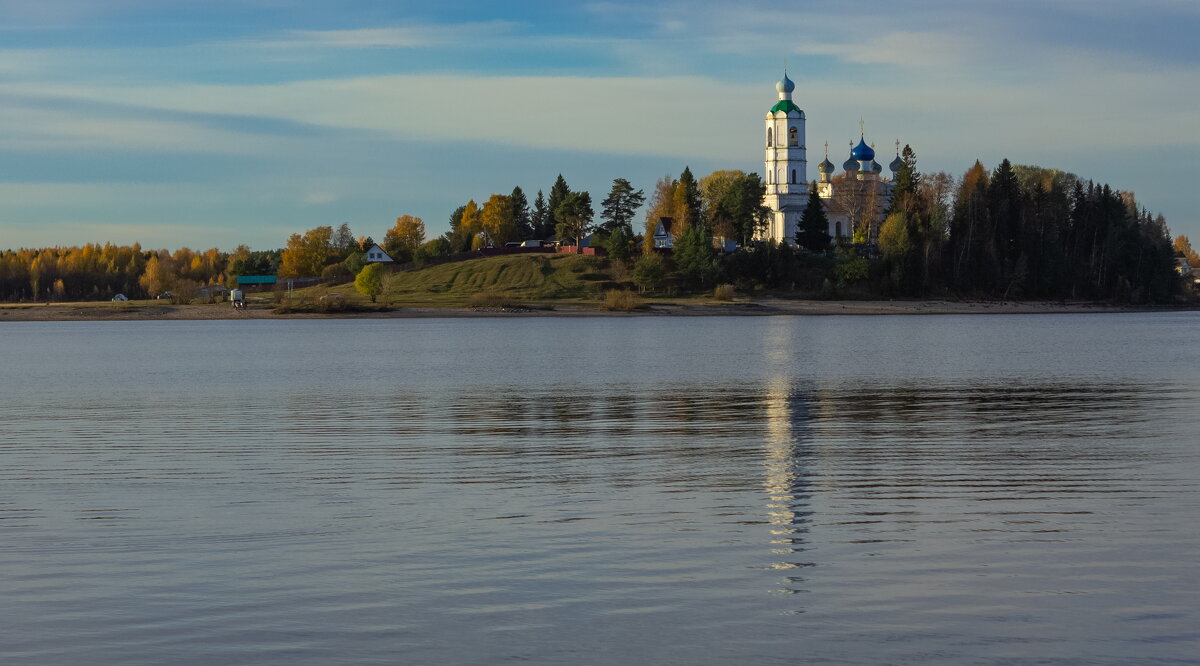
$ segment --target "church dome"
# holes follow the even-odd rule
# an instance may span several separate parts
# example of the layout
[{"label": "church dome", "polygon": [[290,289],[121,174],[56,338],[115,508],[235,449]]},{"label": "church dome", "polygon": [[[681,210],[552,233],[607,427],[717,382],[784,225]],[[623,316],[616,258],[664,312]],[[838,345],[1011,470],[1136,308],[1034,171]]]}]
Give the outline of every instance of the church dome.
[{"label": "church dome", "polygon": [[903,165],[903,161],[901,157],[897,156],[889,165],[889,169],[894,173],[899,171]]},{"label": "church dome", "polygon": [[793,81],[791,81],[785,73],[782,79],[777,83],[776,88],[777,92],[782,93],[791,93],[795,90],[795,85]]},{"label": "church dome", "polygon": [[872,172],[878,174],[882,172],[883,167],[876,161],[872,160],[871,167]]},{"label": "church dome", "polygon": [[857,171],[859,168],[859,162],[852,157],[846,161],[843,165],[843,169],[847,171]]},{"label": "church dome", "polygon": [[827,156],[817,167],[819,173],[828,174],[833,173],[835,169],[835,165],[829,161]]},{"label": "church dome", "polygon": [[865,139],[860,138],[860,142],[854,148],[851,152],[851,156],[854,160],[863,161],[872,161],[875,156],[875,151],[865,143]]}]

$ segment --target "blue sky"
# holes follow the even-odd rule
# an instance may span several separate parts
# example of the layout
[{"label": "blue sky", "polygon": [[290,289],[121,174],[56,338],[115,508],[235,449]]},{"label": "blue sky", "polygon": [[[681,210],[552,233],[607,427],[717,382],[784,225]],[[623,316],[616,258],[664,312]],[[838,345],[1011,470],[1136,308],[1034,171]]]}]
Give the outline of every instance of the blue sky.
[{"label": "blue sky", "polygon": [[399,214],[420,215],[431,237],[442,232],[454,207],[520,186],[532,197],[562,173],[569,183],[601,200],[616,176],[649,190],[657,178],[689,166],[698,176],[723,167],[760,172],[762,119],[785,61],[806,117],[811,166],[822,159],[824,142],[840,163],[865,118],[867,139],[888,156],[896,138],[915,147],[921,171],[961,174],[978,158],[991,169],[1000,159],[1059,168],[1136,193],[1143,206],[1165,215],[1172,230],[1200,241],[1195,180],[1200,133],[1200,3],[1189,0],[990,2],[510,2],[288,2],[284,0],[0,0],[0,248],[140,241],[145,247],[280,247],[291,233],[347,221],[356,233],[380,237]]}]

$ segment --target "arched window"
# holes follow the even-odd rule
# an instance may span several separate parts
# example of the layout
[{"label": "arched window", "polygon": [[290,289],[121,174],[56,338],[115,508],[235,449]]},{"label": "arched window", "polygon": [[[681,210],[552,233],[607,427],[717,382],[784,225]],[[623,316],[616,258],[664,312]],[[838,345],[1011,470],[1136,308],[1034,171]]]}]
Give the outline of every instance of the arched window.
[{"label": "arched window", "polygon": [[767,172],[768,184],[772,184],[772,172]]},{"label": "arched window", "polygon": [[841,221],[837,221],[839,222],[836,222],[836,229],[835,233],[838,238],[842,237],[842,225]]},{"label": "arched window", "polygon": [[795,185],[796,181],[796,170],[792,168],[791,173],[791,178],[790,183]]},{"label": "arched window", "polygon": [[798,146],[798,131],[796,127],[790,127],[789,129],[788,140],[789,146]]},{"label": "arched window", "polygon": [[767,147],[772,147],[773,143],[772,136],[772,129],[768,127],[767,132]]}]

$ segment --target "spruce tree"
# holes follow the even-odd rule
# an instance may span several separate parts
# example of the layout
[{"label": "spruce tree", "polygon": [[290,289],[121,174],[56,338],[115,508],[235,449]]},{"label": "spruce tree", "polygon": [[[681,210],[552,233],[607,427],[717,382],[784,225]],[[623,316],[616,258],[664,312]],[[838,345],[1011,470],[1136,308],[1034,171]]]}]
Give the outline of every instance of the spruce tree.
[{"label": "spruce tree", "polygon": [[553,230],[556,224],[561,221],[557,215],[557,211],[571,191],[560,172],[550,191],[547,206],[551,218],[546,225]]},{"label": "spruce tree", "polygon": [[523,240],[531,238],[533,230],[527,197],[519,186],[513,188],[511,196],[513,214],[517,229],[518,238]]},{"label": "spruce tree", "polygon": [[683,231],[674,244],[672,254],[676,269],[684,286],[693,289],[704,289],[711,285],[716,276],[716,266],[712,244],[712,236],[707,226],[701,222],[692,225]]},{"label": "spruce tree", "polygon": [[547,205],[542,191],[538,190],[530,217],[532,231],[532,238],[543,240],[549,236],[551,232],[551,215]]},{"label": "spruce tree", "polygon": [[685,166],[676,186],[674,201],[676,225],[681,225],[680,232],[692,225],[702,222],[702,200],[699,185],[689,168]]},{"label": "spruce tree", "polygon": [[802,215],[795,239],[798,244],[811,252],[818,253],[824,252],[828,249],[831,237],[828,231],[828,220],[822,203],[817,192],[816,186],[814,183],[810,188],[807,205]]}]

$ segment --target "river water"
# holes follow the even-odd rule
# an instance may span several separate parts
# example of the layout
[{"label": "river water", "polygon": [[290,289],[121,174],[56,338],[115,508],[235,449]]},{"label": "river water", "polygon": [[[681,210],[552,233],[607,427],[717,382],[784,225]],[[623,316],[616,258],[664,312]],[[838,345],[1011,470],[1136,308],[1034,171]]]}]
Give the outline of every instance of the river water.
[{"label": "river water", "polygon": [[836,317],[570,318],[4,323],[0,331],[0,664],[634,663],[639,664],[1070,664],[1200,664],[1200,313]]}]

